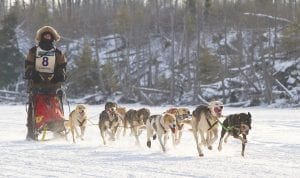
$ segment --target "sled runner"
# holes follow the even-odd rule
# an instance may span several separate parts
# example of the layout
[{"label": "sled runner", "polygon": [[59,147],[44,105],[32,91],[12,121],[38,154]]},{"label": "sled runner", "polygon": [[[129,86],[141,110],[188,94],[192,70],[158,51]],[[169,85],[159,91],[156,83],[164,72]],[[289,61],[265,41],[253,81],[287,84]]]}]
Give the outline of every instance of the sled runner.
[{"label": "sled runner", "polygon": [[44,92],[40,91],[36,92],[36,91],[29,94],[29,99],[27,111],[28,128],[28,132],[27,139],[39,140],[39,136],[42,132],[41,140],[44,140],[46,135],[46,131],[51,131],[55,135],[60,135],[64,134],[65,130],[64,123],[64,114],[62,98],[63,94],[62,90],[58,90],[54,92]]}]

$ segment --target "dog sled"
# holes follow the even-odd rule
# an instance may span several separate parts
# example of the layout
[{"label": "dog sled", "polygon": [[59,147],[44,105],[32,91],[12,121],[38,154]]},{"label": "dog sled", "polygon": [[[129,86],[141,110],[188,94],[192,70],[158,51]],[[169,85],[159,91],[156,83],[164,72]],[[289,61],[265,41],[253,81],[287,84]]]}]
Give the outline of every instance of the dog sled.
[{"label": "dog sled", "polygon": [[48,92],[50,91],[37,90],[39,91],[33,91],[29,93],[29,100],[26,107],[27,115],[27,123],[28,131],[26,139],[28,140],[32,139],[33,140],[40,140],[45,141],[46,132],[48,131],[52,132],[55,137],[58,136],[63,135],[65,131],[64,122],[63,96],[63,92],[60,88],[59,90]]}]

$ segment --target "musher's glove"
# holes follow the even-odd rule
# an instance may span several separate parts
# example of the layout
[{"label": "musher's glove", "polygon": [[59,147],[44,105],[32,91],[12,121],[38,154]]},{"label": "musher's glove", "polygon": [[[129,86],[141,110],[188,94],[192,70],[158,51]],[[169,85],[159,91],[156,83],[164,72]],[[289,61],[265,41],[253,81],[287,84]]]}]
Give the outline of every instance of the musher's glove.
[{"label": "musher's glove", "polygon": [[39,83],[43,81],[38,72],[37,71],[33,71],[32,78],[32,79],[35,83]]},{"label": "musher's glove", "polygon": [[66,78],[66,71],[65,73],[66,69],[66,64],[61,64],[63,65],[58,66],[55,70],[54,76],[52,80],[50,81],[53,83],[61,82],[65,82]]},{"label": "musher's glove", "polygon": [[51,81],[52,83],[63,82],[65,81],[65,75],[59,74],[55,74]]},{"label": "musher's glove", "polygon": [[27,79],[31,79],[35,82],[41,82],[42,81],[41,77],[40,77],[38,72],[33,69],[28,69],[25,73],[25,77],[23,78]]}]

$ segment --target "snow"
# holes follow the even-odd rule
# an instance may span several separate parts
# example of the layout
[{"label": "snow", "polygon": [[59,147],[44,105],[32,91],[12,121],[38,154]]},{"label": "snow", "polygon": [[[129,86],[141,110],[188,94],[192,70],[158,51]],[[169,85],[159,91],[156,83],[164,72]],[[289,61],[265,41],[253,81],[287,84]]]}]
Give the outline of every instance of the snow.
[{"label": "snow", "polygon": [[25,22],[24,20],[21,24],[16,27],[15,32],[17,41],[17,45],[20,51],[24,56],[24,57],[28,55],[27,54],[29,50],[34,44],[32,42],[28,37],[24,31],[22,30],[22,26],[23,26]]},{"label": "snow", "polygon": [[290,76],[289,77],[287,81],[288,84],[294,84],[296,81],[296,79]]},{"label": "snow", "polygon": [[[185,127],[181,144],[174,148],[169,139],[168,151],[164,154],[155,140],[151,149],[146,148],[146,131],[141,134],[141,146],[136,146],[134,138],[128,135],[103,146],[97,126],[89,124],[86,133],[85,141],[78,140],[76,144],[72,143],[70,137],[68,142],[63,139],[40,142],[33,142],[25,141],[26,129],[25,125],[26,115],[25,106],[19,105],[1,105],[0,128],[0,142],[1,166],[0,177],[123,177],[297,177],[300,173],[300,142],[299,138],[300,132],[300,109],[249,108],[224,108],[224,115],[243,112],[251,112],[253,119],[252,129],[248,137],[248,143],[246,147],[245,158],[240,156],[241,146],[240,142],[230,137],[228,143],[223,145],[223,151],[216,151],[217,141],[212,152],[204,148],[204,157],[198,157],[194,139],[191,132]],[[103,105],[88,106],[88,115],[92,123],[97,123],[99,113],[104,109]],[[153,114],[164,112],[169,106],[162,107],[149,107]],[[142,105],[124,105],[128,108],[141,109]],[[51,133],[46,135],[51,138]],[[194,106],[189,108],[193,110]]]},{"label": "snow", "polygon": [[255,13],[244,13],[244,15],[250,15],[260,17],[264,17],[272,20],[276,20],[274,19],[284,22],[291,23],[291,21],[285,18],[277,17],[265,14]]},{"label": "snow", "polygon": [[293,67],[292,66],[297,64],[299,62],[295,61],[287,61],[277,60],[273,63],[275,63],[274,65],[274,69],[277,71],[285,72],[289,67]]}]

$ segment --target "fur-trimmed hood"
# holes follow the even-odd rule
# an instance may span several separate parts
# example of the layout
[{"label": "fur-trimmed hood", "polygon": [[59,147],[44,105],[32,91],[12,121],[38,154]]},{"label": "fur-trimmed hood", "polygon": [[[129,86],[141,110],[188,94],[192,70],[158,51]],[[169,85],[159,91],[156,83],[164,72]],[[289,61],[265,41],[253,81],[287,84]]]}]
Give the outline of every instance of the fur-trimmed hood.
[{"label": "fur-trimmed hood", "polygon": [[58,33],[53,27],[49,26],[44,26],[42,27],[37,31],[35,39],[37,42],[41,41],[42,35],[44,32],[48,32],[51,33],[54,39],[54,41],[59,41],[60,39],[60,35]]}]

